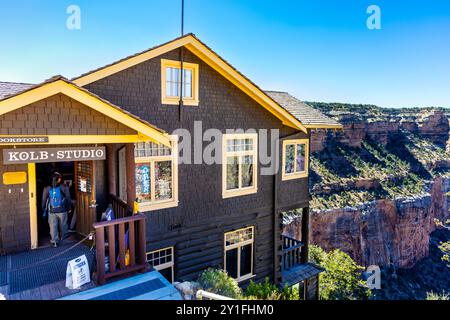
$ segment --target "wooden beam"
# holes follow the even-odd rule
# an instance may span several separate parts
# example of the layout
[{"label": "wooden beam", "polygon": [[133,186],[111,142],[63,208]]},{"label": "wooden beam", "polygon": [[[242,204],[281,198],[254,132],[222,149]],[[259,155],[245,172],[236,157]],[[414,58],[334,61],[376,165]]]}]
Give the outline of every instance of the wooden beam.
[{"label": "wooden beam", "polygon": [[306,208],[303,208],[302,216],[301,235],[302,239],[301,240],[304,246],[303,247],[301,253],[301,263],[307,263],[309,258],[309,224],[310,224],[309,220],[310,216],[309,207],[304,207]]}]

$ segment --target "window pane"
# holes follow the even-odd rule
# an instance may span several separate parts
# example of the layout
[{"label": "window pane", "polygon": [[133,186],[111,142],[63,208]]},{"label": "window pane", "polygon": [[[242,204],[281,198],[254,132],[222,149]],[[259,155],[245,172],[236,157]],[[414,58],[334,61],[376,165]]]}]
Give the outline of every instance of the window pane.
[{"label": "window pane", "polygon": [[188,69],[184,69],[183,71],[184,75],[184,82],[187,84],[192,84],[192,70]]},{"label": "window pane", "polygon": [[249,155],[243,157],[242,168],[242,188],[254,186],[253,185],[253,156]]},{"label": "window pane", "polygon": [[151,201],[151,191],[150,164],[137,164],[135,172],[136,180],[136,196],[139,202],[146,202]]},{"label": "window pane", "polygon": [[246,139],[245,140],[245,150],[248,151],[252,151],[253,149],[253,139],[248,138]]},{"label": "window pane", "polygon": [[305,170],[305,160],[306,148],[305,144],[298,144],[297,147],[297,153],[296,157],[297,165],[296,171],[299,172],[304,172]]},{"label": "window pane", "polygon": [[172,198],[172,161],[161,161],[159,162],[155,162],[155,200],[168,200]]},{"label": "window pane", "polygon": [[289,144],[291,145],[286,145],[285,158],[285,173],[294,173],[295,149],[295,145]]},{"label": "window pane", "polygon": [[226,270],[229,275],[234,278],[238,277],[237,271],[238,257],[238,250],[236,247],[235,249],[229,250],[226,251]]},{"label": "window pane", "polygon": [[240,271],[240,276],[244,276],[252,273],[252,245],[250,244],[244,246],[240,248],[241,252]]},{"label": "window pane", "polygon": [[227,151],[229,152],[233,152],[235,151],[235,147],[236,141],[235,139],[229,139],[231,140],[227,140]]},{"label": "window pane", "polygon": [[184,88],[183,97],[192,98],[192,86],[189,84],[185,84]]},{"label": "window pane", "polygon": [[235,157],[227,157],[227,181],[226,179],[227,185],[227,190],[230,190],[239,188],[239,170],[238,157],[234,156]]},{"label": "window pane", "polygon": [[246,241],[254,239],[253,238],[253,230],[251,227],[233,232],[227,233],[225,236],[226,246],[228,246]]}]

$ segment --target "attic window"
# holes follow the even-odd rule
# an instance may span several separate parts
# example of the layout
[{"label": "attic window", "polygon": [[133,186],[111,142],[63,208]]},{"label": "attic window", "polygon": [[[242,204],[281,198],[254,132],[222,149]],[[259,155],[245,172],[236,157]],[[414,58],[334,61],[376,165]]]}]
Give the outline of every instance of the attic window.
[{"label": "attic window", "polygon": [[161,59],[161,77],[162,99],[162,104],[179,105],[181,92],[183,96],[183,104],[194,106],[198,105],[198,82],[199,66],[196,64],[184,62],[183,65],[183,71],[181,72],[181,61],[176,61]]},{"label": "attic window", "polygon": [[282,180],[288,180],[306,177],[308,176],[309,147],[308,139],[297,139],[293,140],[287,140],[283,141],[283,147]]}]

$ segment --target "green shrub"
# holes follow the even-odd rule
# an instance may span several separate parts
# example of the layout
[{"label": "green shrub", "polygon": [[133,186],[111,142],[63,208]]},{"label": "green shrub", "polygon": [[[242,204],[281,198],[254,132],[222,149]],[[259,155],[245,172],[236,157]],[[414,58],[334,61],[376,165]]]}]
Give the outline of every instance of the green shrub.
[{"label": "green shrub", "polygon": [[198,281],[200,288],[206,291],[217,294],[236,299],[240,299],[242,296],[242,292],[237,282],[233,278],[228,275],[226,271],[217,269],[210,268],[206,270],[199,276]]},{"label": "green shrub", "polygon": [[281,290],[274,284],[270,283],[269,278],[266,278],[263,283],[255,283],[251,281],[245,292],[246,299],[253,300],[298,300],[299,296],[298,289],[293,289],[288,287],[287,285]]},{"label": "green shrub", "polygon": [[427,292],[427,295],[426,300],[450,300],[450,294],[443,292],[440,294],[439,294],[432,292]]},{"label": "green shrub", "polygon": [[347,254],[339,250],[334,250],[327,253],[324,250],[317,246],[310,246],[310,260],[324,268],[326,270],[320,276],[319,286],[320,294],[320,298],[326,300],[360,300],[367,299],[371,296],[371,292],[364,281],[362,279],[362,273],[363,268],[357,265],[353,259]]}]

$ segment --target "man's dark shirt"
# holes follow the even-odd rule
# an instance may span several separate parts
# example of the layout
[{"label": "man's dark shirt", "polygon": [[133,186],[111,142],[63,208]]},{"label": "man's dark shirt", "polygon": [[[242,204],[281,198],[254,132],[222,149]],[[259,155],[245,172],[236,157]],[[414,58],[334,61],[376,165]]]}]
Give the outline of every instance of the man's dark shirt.
[{"label": "man's dark shirt", "polygon": [[[62,202],[62,206],[59,208],[51,209],[51,213],[57,213],[68,212],[71,207],[71,198],[70,194],[69,189],[65,184],[60,184],[59,186],[61,190]],[[42,210],[44,211],[46,210],[47,200],[49,197],[51,187],[47,186],[44,190],[43,192],[42,203]]]}]

